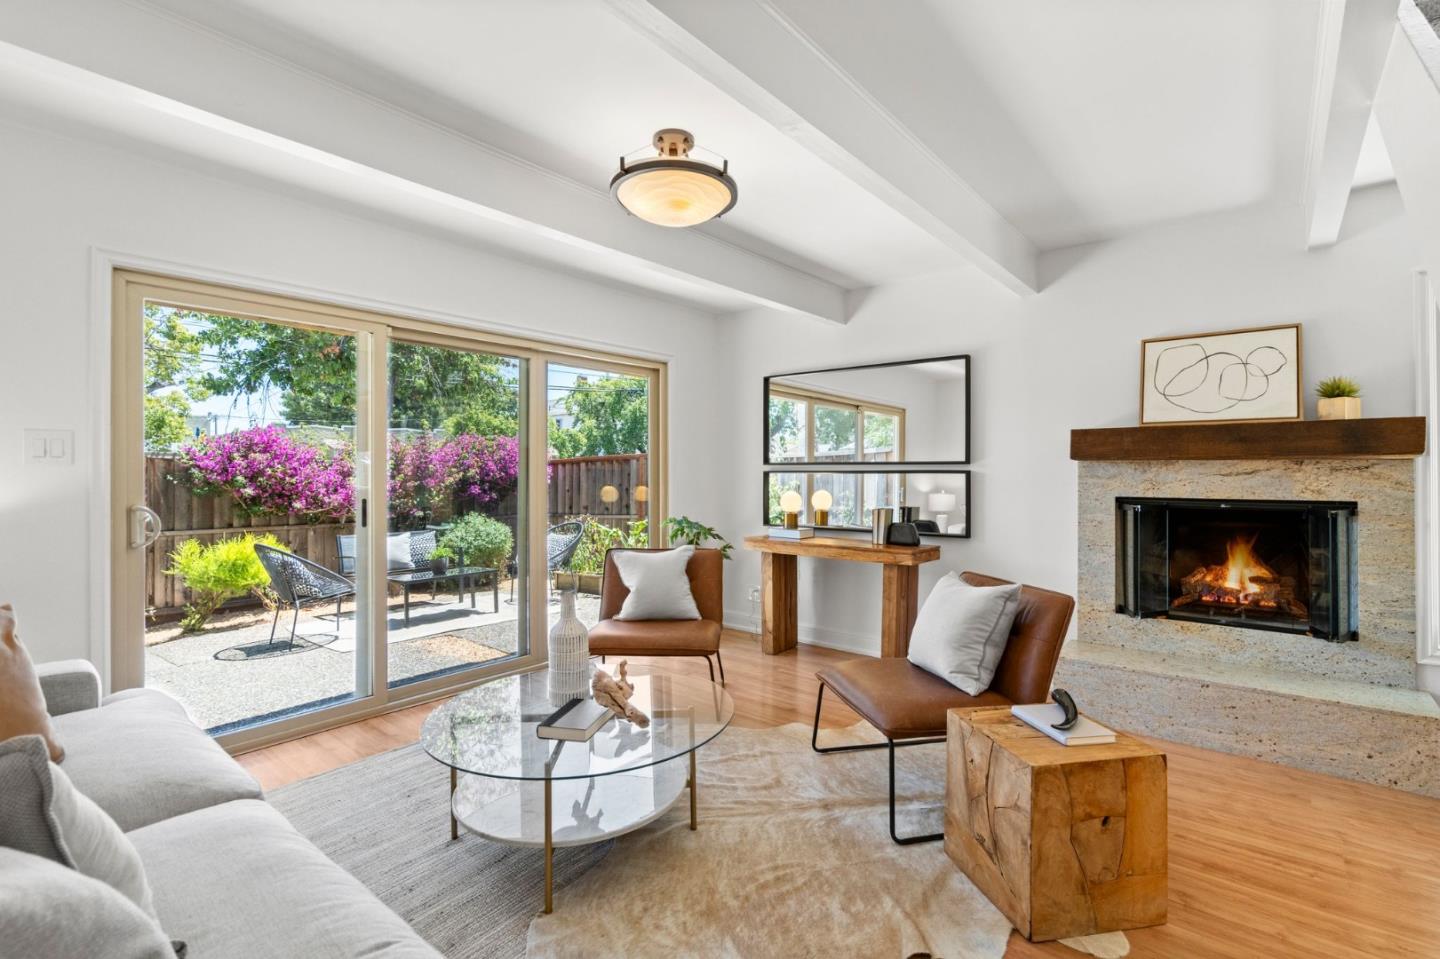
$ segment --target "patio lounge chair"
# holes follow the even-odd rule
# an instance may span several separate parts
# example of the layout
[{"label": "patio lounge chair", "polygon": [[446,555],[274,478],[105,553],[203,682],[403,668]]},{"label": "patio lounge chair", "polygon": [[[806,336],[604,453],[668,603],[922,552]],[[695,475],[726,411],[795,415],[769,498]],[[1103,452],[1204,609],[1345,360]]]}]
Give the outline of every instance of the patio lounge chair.
[{"label": "patio lounge chair", "polygon": [[[270,584],[282,604],[294,607],[289,643],[293,646],[300,607],[315,602],[334,600],[336,605],[336,634],[338,638],[341,602],[345,597],[355,595],[355,586],[351,581],[320,565],[289,552],[256,543],[254,548],[270,579]],[[280,611],[278,604],[268,646],[274,646]]]},{"label": "patio lounge chair", "polygon": [[[547,572],[568,569],[583,536],[584,524],[578,521],[568,521],[550,527],[547,532]],[[515,581],[518,577],[518,566],[511,580],[511,590],[509,602],[514,603]]]}]

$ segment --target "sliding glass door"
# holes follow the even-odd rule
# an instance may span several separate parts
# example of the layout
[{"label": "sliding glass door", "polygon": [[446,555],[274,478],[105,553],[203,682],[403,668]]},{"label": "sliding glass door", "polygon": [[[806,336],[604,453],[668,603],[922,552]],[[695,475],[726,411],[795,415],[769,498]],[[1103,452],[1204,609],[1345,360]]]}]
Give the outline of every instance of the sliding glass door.
[{"label": "sliding glass door", "polygon": [[529,444],[524,427],[529,359],[441,343],[396,338],[389,346],[388,515],[386,546],[388,607],[385,625],[389,686],[396,687],[451,675],[525,654],[528,650],[527,579],[518,545],[525,543],[524,483]]},{"label": "sliding glass door", "polygon": [[446,693],[496,674],[543,665],[557,587],[576,586],[582,619],[595,621],[603,551],[610,546],[659,544],[664,507],[664,366],[304,301],[175,279],[116,271],[113,293],[110,685],[156,687],[175,695],[229,748],[248,748]]}]

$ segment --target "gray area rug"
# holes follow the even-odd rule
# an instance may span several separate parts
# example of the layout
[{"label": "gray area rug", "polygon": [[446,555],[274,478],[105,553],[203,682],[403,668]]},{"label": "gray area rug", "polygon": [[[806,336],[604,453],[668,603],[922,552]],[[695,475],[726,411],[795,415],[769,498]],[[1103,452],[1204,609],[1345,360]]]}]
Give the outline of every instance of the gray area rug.
[{"label": "gray area rug", "polygon": [[[404,918],[424,938],[451,959],[517,959],[525,954],[527,927],[543,902],[543,855],[540,850],[507,846],[464,834],[458,842],[449,841],[449,784],[447,770],[415,745],[388,752],[269,792],[267,798],[297,829]],[[558,850],[555,855],[556,897],[563,897],[565,888],[609,853],[611,843]]]},{"label": "gray area rug", "polygon": [[[470,836],[448,841],[447,772],[415,747],[405,747],[275,791],[268,798],[308,837],[406,919],[422,936],[450,957],[765,957],[904,956],[929,954],[947,959],[1000,959],[1011,927],[947,858],[939,843],[897,848],[887,835],[884,751],[819,756],[809,749],[809,727],[794,725],[766,730],[731,729],[700,753],[700,828],[691,833],[685,800],[660,820],[607,846],[557,850],[556,913],[536,919],[543,893],[541,852],[508,847]],[[902,817],[902,832],[934,829],[944,777],[943,747],[902,750],[898,771],[901,795],[922,799]],[[825,737],[860,736],[860,726]]]}]

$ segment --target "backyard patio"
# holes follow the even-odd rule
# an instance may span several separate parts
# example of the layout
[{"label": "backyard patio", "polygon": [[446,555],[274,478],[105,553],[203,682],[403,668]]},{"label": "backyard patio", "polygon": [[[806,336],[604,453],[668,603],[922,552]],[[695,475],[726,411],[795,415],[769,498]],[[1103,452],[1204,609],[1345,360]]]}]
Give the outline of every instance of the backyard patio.
[{"label": "backyard patio", "polygon": [[[350,697],[355,689],[355,621],[352,601],[342,603],[338,627],[333,603],[301,612],[294,645],[289,644],[289,613],[283,611],[273,647],[269,643],[273,613],[260,607],[215,614],[205,632],[184,634],[178,624],[152,626],[146,633],[146,685],[168,692],[185,704],[199,724],[216,733],[228,727],[253,724],[259,717],[277,718]],[[399,597],[391,597],[387,622],[388,667],[391,686],[493,660],[517,653],[517,607],[500,594],[499,613],[493,612],[488,589],[480,592],[477,610],[444,590],[435,596],[419,591],[412,598],[408,627]],[[582,594],[577,597],[577,615],[589,627],[598,620],[599,597]],[[551,621],[558,616],[558,605],[550,605]]]}]

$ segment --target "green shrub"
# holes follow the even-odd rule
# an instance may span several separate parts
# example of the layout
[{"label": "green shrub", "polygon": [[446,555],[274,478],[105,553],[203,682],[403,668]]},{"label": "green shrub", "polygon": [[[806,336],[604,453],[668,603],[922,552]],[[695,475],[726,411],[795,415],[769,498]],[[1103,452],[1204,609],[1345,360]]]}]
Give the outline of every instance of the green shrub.
[{"label": "green shrub", "polygon": [[1333,376],[1319,382],[1316,388],[1316,392],[1319,397],[1324,398],[1359,397],[1361,393],[1360,386],[1354,381],[1344,376]]},{"label": "green shrub", "polygon": [[440,545],[452,551],[460,557],[464,564],[501,569],[511,556],[514,545],[512,533],[506,524],[480,513],[469,513],[459,518],[441,538]]},{"label": "green shrub", "polygon": [[589,517],[581,519],[583,526],[582,538],[572,558],[570,570],[575,573],[600,575],[603,571],[605,553],[612,548],[644,548],[650,545],[648,523],[643,519],[630,522],[625,530],[603,524]]},{"label": "green shrub", "polygon": [[254,549],[256,543],[277,548],[285,548],[270,534],[257,537],[251,534],[222,539],[207,545],[194,538],[182,541],[170,555],[170,566],[164,574],[179,577],[191,596],[181,622],[182,630],[188,633],[202,630],[210,617],[225,601],[252,593],[264,598],[269,586],[269,578]]}]

